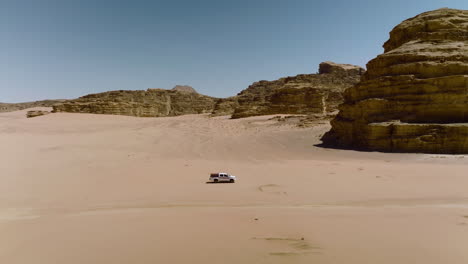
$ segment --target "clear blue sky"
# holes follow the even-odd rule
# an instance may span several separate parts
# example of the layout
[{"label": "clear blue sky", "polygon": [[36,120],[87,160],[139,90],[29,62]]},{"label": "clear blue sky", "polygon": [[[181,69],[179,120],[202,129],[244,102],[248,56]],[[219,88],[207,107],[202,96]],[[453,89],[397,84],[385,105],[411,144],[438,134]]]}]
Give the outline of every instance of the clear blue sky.
[{"label": "clear blue sky", "polygon": [[468,0],[397,0],[389,1],[353,0],[322,0],[170,0],[164,1],[122,0],[0,0],[0,102],[15,102],[54,98],[74,98],[87,94],[119,89],[138,90],[149,88],[171,88],[177,84],[192,86],[203,94],[220,97],[235,95],[253,82],[260,80],[270,80],[302,73],[316,73],[319,62],[328,60],[365,66],[368,61],[384,50],[380,47],[388,38],[388,32],[403,20],[423,12],[443,7],[468,9]]}]

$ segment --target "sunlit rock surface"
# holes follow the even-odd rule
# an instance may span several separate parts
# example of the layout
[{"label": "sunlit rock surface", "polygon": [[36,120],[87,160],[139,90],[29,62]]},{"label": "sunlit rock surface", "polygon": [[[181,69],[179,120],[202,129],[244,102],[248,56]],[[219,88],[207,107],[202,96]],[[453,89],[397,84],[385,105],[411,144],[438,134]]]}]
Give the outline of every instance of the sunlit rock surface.
[{"label": "sunlit rock surface", "polygon": [[287,77],[272,81],[262,81],[256,82],[238,94],[237,99],[239,106],[234,110],[233,118],[239,118],[259,115],[282,114],[304,114],[327,113],[335,111],[338,105],[343,102],[343,95],[344,90],[356,84],[365,70],[358,66],[346,64],[339,64],[331,62],[324,62],[319,65],[319,74],[303,74],[291,77]]},{"label": "sunlit rock surface", "polygon": [[397,152],[456,153],[468,153],[468,10],[440,9],[424,13],[404,21],[390,32],[390,38],[384,45],[385,53],[368,62],[367,71],[359,84],[345,91],[345,103],[339,107],[340,111],[338,115],[332,122],[332,130],[323,137],[326,144],[362,149]]}]

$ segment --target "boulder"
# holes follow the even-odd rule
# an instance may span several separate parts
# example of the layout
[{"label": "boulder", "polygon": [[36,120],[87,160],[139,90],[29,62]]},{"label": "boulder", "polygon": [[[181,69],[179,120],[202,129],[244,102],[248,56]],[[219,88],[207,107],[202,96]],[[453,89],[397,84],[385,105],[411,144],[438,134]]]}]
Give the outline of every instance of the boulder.
[{"label": "boulder", "polygon": [[336,118],[331,122],[333,128],[323,138],[325,143],[343,147],[394,152],[455,153],[468,153],[468,11],[444,8],[424,13],[404,21],[390,32],[390,38],[384,45],[384,53],[367,63],[367,70],[359,84],[345,91],[344,104],[339,107],[340,111]]},{"label": "boulder", "polygon": [[197,92],[193,87],[185,85],[177,85],[171,90],[176,91],[190,93],[197,93]]},{"label": "boulder", "polygon": [[26,115],[28,117],[26,118],[31,118],[44,115],[50,114],[50,112],[49,111],[35,110],[30,110],[32,111],[28,111]]}]

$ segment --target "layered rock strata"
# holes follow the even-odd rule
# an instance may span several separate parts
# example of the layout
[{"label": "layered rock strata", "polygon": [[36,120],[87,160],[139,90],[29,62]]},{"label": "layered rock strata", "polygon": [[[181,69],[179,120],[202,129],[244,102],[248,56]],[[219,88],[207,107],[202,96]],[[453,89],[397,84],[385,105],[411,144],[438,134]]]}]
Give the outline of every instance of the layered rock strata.
[{"label": "layered rock strata", "polygon": [[441,9],[424,13],[404,21],[390,32],[390,38],[384,45],[384,53],[367,63],[367,71],[359,84],[345,91],[345,103],[339,107],[340,112],[332,122],[332,130],[324,136],[324,143],[360,149],[399,152],[451,153],[468,153],[468,10]]},{"label": "layered rock strata", "polygon": [[0,112],[8,112],[22,110],[30,108],[39,107],[51,107],[55,104],[61,103],[67,100],[44,100],[42,101],[27,102],[21,103],[0,103]]},{"label": "layered rock strata", "polygon": [[342,95],[344,90],[356,84],[365,70],[361,67],[347,64],[338,64],[331,62],[322,62],[319,67],[319,74],[303,74],[292,77],[288,77],[273,81],[260,81],[253,84],[237,95],[238,106],[233,113],[232,118],[240,118],[259,115],[282,114],[302,114],[329,113],[337,110],[337,106],[344,101]]},{"label": "layered rock strata", "polygon": [[149,89],[145,91],[131,91],[121,90],[87,95],[74,100],[67,101],[61,104],[54,105],[53,112],[91,113],[98,114],[104,114],[123,115],[143,117],[153,117],[174,116],[188,114],[212,113],[215,103],[219,99],[199,94],[191,91],[185,91],[157,89]]}]

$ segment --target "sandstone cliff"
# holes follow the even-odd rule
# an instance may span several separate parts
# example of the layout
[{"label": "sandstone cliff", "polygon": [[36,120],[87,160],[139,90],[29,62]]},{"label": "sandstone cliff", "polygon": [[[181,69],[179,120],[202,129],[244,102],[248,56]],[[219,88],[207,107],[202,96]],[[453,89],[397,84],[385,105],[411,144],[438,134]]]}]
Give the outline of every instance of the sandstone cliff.
[{"label": "sandstone cliff", "polygon": [[319,74],[303,74],[292,77],[288,77],[273,81],[260,81],[253,84],[238,94],[237,98],[238,104],[232,116],[234,118],[239,118],[258,115],[281,114],[300,114],[327,113],[335,111],[337,107],[343,100],[342,94],[344,90],[356,84],[365,70],[360,67],[347,64],[338,64],[331,62],[325,62],[320,64],[319,69]]},{"label": "sandstone cliff", "polygon": [[148,117],[172,116],[188,114],[210,113],[214,116],[225,115],[230,115],[234,118],[238,118],[258,115],[279,114],[312,114],[317,113],[324,114],[336,111],[337,107],[343,100],[342,94],[344,90],[358,82],[364,70],[357,66],[346,64],[338,64],[330,62],[322,62],[319,67],[319,74],[306,74],[283,78],[275,81],[262,81],[255,83],[237,95],[229,98],[215,98],[198,94],[191,86],[176,86],[172,90],[156,89],[149,89],[145,91],[112,91],[103,93],[87,95],[74,100],[70,100],[54,106],[53,112],[67,112],[124,115]]},{"label": "sandstone cliff", "polygon": [[451,153],[468,153],[468,10],[441,9],[424,13],[403,22],[390,32],[390,38],[384,45],[385,53],[368,62],[367,70],[360,83],[345,91],[345,103],[341,105],[339,114],[332,122],[332,130],[324,136],[325,143],[336,144],[340,146],[373,150],[402,152]]},{"label": "sandstone cliff", "polygon": [[152,117],[173,116],[189,114],[211,113],[217,99],[215,98],[199,94],[195,92],[187,91],[156,89],[149,89],[145,91],[130,91],[120,90],[88,95],[53,106],[53,112],[63,112],[86,113],[124,115],[144,117]]}]

